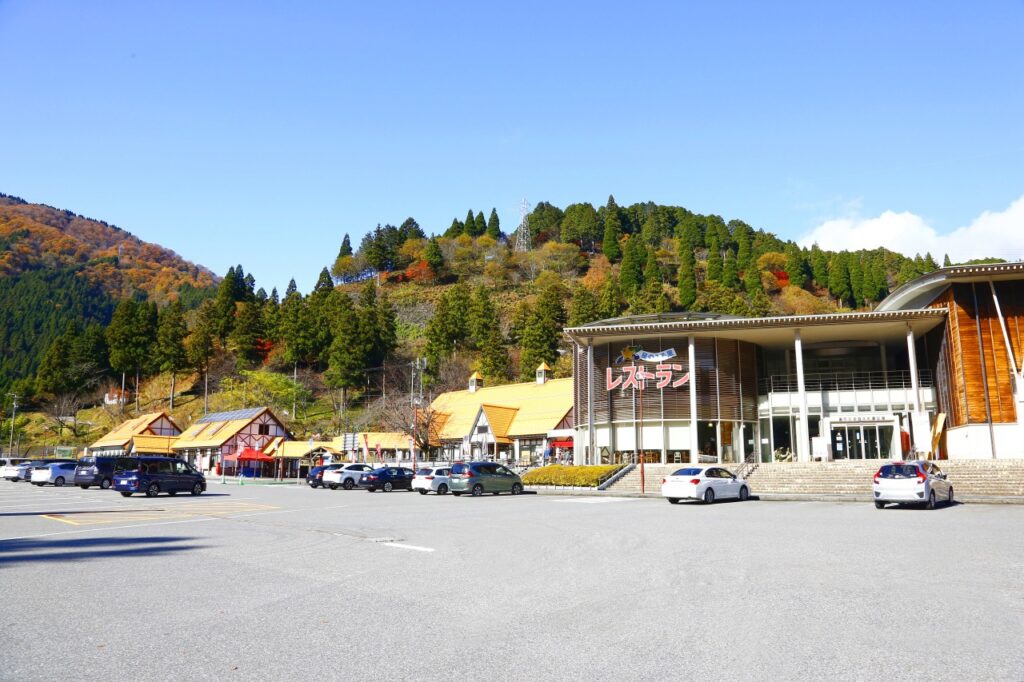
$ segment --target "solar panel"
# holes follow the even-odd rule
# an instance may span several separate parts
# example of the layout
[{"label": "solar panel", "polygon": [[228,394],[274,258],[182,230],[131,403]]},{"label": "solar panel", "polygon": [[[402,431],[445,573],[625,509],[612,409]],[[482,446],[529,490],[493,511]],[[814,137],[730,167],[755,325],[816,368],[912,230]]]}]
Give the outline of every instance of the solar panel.
[{"label": "solar panel", "polygon": [[207,415],[195,421],[196,424],[224,421],[230,421],[244,419],[250,419],[258,415],[264,408],[261,407],[257,408],[250,408],[232,411],[213,413]]}]

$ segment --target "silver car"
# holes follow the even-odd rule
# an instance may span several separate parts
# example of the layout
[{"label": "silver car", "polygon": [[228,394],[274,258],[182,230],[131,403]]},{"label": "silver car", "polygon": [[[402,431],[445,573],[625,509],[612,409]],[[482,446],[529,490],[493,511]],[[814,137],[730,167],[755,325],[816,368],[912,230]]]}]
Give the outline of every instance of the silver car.
[{"label": "silver car", "polygon": [[904,462],[894,462],[881,466],[874,476],[873,487],[874,504],[877,509],[883,509],[887,503],[923,505],[930,509],[934,509],[939,501],[945,501],[949,507],[954,503],[953,486],[934,463],[926,460],[915,460]]},{"label": "silver car", "polygon": [[31,474],[31,482],[36,485],[43,486],[47,484],[51,484],[57,487],[61,487],[69,483],[73,483],[77,464],[75,461],[46,464],[34,467]]}]

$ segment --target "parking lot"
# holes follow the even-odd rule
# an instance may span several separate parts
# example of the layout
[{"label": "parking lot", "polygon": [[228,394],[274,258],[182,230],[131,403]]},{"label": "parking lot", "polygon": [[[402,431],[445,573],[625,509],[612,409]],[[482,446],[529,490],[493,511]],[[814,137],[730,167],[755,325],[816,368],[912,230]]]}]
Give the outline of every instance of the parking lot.
[{"label": "parking lot", "polygon": [[780,679],[1023,679],[1024,623],[1024,506],[960,505],[930,512],[912,509],[875,510],[870,504],[769,502],[670,505],[659,499],[536,496],[463,498],[308,489],[304,486],[243,486],[216,484],[200,497],[123,498],[111,491],[43,488],[0,480],[0,570],[5,600],[0,614],[2,679],[328,678],[335,679],[540,678],[544,679],[701,678]]}]

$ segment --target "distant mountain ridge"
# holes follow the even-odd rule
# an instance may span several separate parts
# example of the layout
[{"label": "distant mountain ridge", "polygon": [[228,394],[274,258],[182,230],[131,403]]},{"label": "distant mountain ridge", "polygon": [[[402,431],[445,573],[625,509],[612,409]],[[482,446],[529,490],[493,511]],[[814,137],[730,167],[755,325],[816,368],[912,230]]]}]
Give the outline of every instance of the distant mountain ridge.
[{"label": "distant mountain ridge", "polygon": [[124,230],[108,223],[42,204],[29,203],[20,198],[0,193],[0,277],[10,277],[33,271],[73,269],[116,299],[142,292],[146,297],[159,303],[176,298],[182,289],[206,289],[215,285],[220,279],[207,268],[190,262],[165,247],[144,241]]}]

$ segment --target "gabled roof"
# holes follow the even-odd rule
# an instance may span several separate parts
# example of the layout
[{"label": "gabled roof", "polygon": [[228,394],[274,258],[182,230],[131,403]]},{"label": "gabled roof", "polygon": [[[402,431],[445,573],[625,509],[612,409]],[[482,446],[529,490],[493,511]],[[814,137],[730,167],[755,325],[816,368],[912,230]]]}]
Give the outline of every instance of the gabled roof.
[{"label": "gabled roof", "polygon": [[[436,413],[435,422],[440,425],[434,430],[439,440],[459,440],[470,434],[480,410],[487,406],[488,421],[494,429],[504,424],[505,436],[510,437],[545,434],[555,428],[573,407],[572,378],[550,380],[542,384],[534,382],[487,387],[471,392],[467,390],[448,392],[437,396],[430,407]],[[514,415],[509,421],[508,414],[514,410]]]},{"label": "gabled roof", "polygon": [[480,408],[486,416],[487,421],[494,436],[499,440],[508,440],[508,432],[518,412],[518,408],[484,404]]},{"label": "gabled roof", "polygon": [[337,448],[334,441],[313,441],[311,445],[309,441],[284,441],[282,440],[272,447],[265,448],[265,452],[279,458],[298,459],[304,458],[310,455],[314,451],[322,449],[334,454],[338,454],[342,451]]},{"label": "gabled roof", "polygon": [[274,419],[280,423],[279,419],[266,407],[226,412],[212,413],[196,421],[176,440],[173,446],[175,450],[190,448],[214,448],[219,447],[228,441],[265,412],[269,412]]},{"label": "gabled roof", "polygon": [[402,432],[359,432],[354,435],[356,435],[357,445],[361,450],[366,444],[372,452],[379,446],[383,450],[409,450],[409,435]]},{"label": "gabled roof", "polygon": [[89,447],[93,449],[119,447],[124,449],[135,436],[146,434],[151,426],[161,418],[165,418],[173,425],[178,428],[171,418],[164,411],[145,414],[122,423],[114,429],[103,436]]}]

